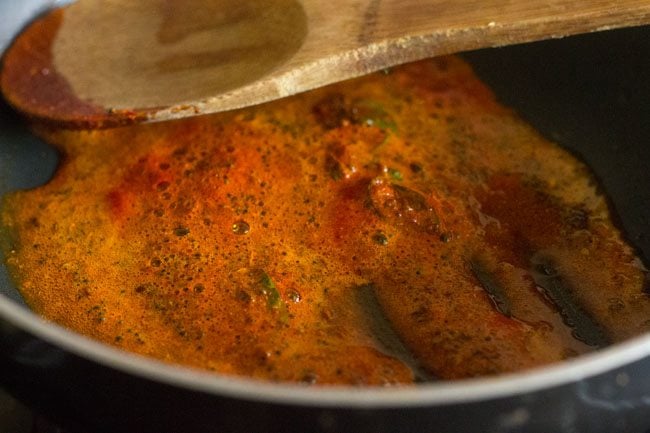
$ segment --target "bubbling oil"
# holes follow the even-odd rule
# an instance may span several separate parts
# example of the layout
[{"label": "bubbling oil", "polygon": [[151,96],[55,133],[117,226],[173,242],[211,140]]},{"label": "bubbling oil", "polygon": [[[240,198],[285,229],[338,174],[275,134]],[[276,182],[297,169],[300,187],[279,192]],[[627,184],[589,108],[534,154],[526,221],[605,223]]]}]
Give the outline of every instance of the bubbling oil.
[{"label": "bubbling oil", "polygon": [[55,176],[47,185],[5,197],[1,222],[15,240],[7,252],[8,264],[29,306],[48,319],[127,351],[229,375],[318,384],[388,385],[499,374],[565,360],[649,330],[650,303],[645,290],[646,270],[614,224],[607,205],[588,169],[572,155],[544,138],[505,107],[459,58],[447,57],[415,63],[249,109],[165,123],[92,131],[53,130],[37,126],[36,131],[65,155]]}]

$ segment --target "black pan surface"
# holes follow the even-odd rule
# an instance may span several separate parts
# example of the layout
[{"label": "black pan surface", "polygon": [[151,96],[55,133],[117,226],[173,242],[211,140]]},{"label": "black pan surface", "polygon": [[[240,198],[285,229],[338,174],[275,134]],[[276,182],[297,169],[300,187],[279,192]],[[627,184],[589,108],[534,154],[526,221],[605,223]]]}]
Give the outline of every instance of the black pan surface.
[{"label": "black pan surface", "polygon": [[490,85],[505,104],[514,108],[530,123],[549,138],[575,153],[590,166],[609,197],[624,230],[633,244],[640,249],[645,257],[650,257],[650,122],[650,27],[640,27],[496,49],[475,51],[466,55],[484,81]]},{"label": "black pan surface", "polygon": [[[320,396],[301,389],[227,380],[215,383],[200,375],[187,374],[151,363],[140,369],[141,361],[84,342],[30,316],[4,266],[0,266],[0,384],[27,403],[73,426],[108,432],[344,432],[531,432],[650,433],[650,341],[647,337],[606,350],[604,355],[538,372],[448,386],[432,386],[401,393],[342,390]],[[513,107],[542,133],[575,153],[591,167],[607,194],[628,238],[645,258],[650,255],[650,27],[606,32],[505,48],[481,50],[464,55],[505,104]],[[0,194],[20,188],[30,188],[47,181],[55,170],[58,158],[55,151],[29,133],[26,123],[6,105],[0,102]]]}]

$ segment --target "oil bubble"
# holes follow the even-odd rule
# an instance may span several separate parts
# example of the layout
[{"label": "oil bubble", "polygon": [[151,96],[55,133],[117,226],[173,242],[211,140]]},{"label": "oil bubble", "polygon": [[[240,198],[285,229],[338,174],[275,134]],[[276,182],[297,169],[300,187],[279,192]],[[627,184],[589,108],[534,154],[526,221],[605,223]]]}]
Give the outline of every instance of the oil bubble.
[{"label": "oil bubble", "polygon": [[241,220],[232,224],[231,229],[234,234],[240,235],[244,235],[250,232],[250,225],[246,222],[242,220]]},{"label": "oil bubble", "polygon": [[292,289],[288,291],[287,295],[290,300],[295,303],[296,303],[300,302],[302,298],[301,294],[297,291],[293,289]]},{"label": "oil bubble", "polygon": [[180,226],[174,229],[174,233],[175,235],[180,237],[185,236],[190,233],[190,232],[189,228]]},{"label": "oil bubble", "polygon": [[372,237],[373,240],[376,244],[384,246],[388,244],[388,240],[387,236],[384,233],[380,232],[376,232]]}]

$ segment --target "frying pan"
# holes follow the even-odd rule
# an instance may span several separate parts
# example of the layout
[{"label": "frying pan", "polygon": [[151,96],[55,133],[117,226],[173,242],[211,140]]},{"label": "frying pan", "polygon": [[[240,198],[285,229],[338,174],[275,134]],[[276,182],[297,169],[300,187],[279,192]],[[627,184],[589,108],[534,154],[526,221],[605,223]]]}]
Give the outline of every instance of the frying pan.
[{"label": "frying pan", "polygon": [[[573,360],[530,371],[498,377],[434,383],[402,388],[323,388],[265,383],[226,377],[164,364],[113,349],[44,321],[28,310],[4,268],[0,265],[0,385],[38,411],[70,427],[73,431],[158,433],[229,432],[437,432],[650,433],[650,335],[646,335]],[[611,200],[611,205],[629,239],[643,257],[650,257],[650,79],[650,26],[593,34],[505,48],[483,50],[464,54],[505,105],[510,105],[546,136],[566,147],[590,166]],[[0,194],[45,183],[56,168],[58,153],[30,134],[27,125],[9,108],[0,102]],[[9,27],[0,25],[0,44],[36,12],[25,11],[24,2],[0,1],[0,17],[22,16]]]}]

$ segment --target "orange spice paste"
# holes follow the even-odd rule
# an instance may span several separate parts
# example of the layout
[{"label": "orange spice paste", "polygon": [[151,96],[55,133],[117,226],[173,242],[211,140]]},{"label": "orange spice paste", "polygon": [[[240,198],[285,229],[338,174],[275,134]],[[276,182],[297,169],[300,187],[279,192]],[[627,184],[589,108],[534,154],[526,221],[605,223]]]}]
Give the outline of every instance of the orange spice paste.
[{"label": "orange spice paste", "polygon": [[607,203],[586,167],[563,149],[545,139],[499,103],[462,60],[452,57],[419,62],[242,111],[170,122],[91,131],[37,130],[62,152],[61,166],[47,186],[12,194],[3,201],[2,222],[13,243],[7,260],[29,306],[48,319],[116,347],[166,361],[232,375],[307,383],[392,384],[499,374],[563,360],[649,330],[650,302],[644,288],[646,271],[612,222]]}]

